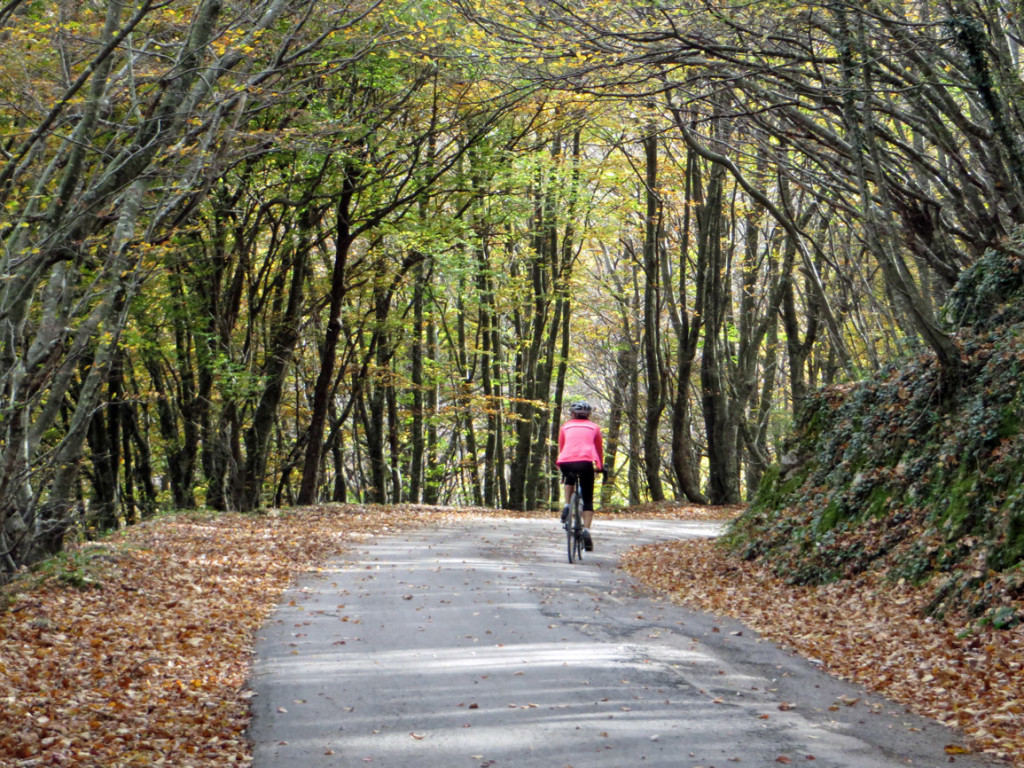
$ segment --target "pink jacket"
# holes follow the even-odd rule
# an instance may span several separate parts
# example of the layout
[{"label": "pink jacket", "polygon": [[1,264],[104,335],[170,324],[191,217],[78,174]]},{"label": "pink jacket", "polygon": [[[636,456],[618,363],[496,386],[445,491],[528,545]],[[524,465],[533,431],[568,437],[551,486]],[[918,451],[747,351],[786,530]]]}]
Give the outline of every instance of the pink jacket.
[{"label": "pink jacket", "polygon": [[601,471],[603,467],[603,441],[600,426],[587,419],[572,418],[562,425],[559,435],[559,455],[555,464],[560,465],[567,462],[588,461],[594,462],[596,471]]}]

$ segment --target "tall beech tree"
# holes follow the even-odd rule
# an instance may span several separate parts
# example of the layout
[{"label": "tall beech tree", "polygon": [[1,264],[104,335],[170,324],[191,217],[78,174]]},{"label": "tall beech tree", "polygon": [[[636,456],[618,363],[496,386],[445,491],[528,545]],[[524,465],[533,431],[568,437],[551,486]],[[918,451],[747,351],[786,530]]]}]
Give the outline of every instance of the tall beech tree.
[{"label": "tall beech tree", "polygon": [[644,458],[645,476],[651,499],[656,502],[665,500],[661,479],[662,469],[659,428],[664,407],[664,366],[662,361],[661,328],[662,298],[661,294],[662,228],[663,213],[659,198],[659,179],[658,175],[659,143],[653,124],[649,124],[642,140],[644,152],[644,199],[645,203],[643,253],[644,293],[644,355],[647,389],[647,402],[644,425]]}]

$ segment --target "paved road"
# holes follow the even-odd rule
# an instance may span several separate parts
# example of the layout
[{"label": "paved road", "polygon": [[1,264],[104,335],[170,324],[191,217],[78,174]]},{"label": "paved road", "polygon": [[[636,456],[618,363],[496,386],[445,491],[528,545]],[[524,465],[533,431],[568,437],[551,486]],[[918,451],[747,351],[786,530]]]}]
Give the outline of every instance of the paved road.
[{"label": "paved road", "polygon": [[[556,521],[495,519],[372,539],[294,587],[261,633],[253,676],[255,768],[309,768],[375,765],[388,768],[649,768],[775,767],[789,763],[826,768],[948,767],[945,745],[959,743],[954,732],[908,715],[902,708],[823,675],[811,665],[731,622],[676,607],[642,593],[616,568],[617,556],[635,542],[716,534],[712,523],[599,521],[594,530],[598,550],[576,566],[567,564]],[[957,756],[960,767],[984,764]]]}]

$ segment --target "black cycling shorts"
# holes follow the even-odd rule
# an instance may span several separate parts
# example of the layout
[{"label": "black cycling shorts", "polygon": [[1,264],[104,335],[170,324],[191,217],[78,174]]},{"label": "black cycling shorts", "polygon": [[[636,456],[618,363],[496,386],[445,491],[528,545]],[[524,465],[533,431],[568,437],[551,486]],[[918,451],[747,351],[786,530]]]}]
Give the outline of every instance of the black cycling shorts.
[{"label": "black cycling shorts", "polygon": [[595,481],[595,472],[593,462],[587,461],[579,462],[567,462],[558,466],[562,474],[563,485],[575,485],[578,476],[580,481],[583,499],[583,511],[593,511],[593,496]]}]

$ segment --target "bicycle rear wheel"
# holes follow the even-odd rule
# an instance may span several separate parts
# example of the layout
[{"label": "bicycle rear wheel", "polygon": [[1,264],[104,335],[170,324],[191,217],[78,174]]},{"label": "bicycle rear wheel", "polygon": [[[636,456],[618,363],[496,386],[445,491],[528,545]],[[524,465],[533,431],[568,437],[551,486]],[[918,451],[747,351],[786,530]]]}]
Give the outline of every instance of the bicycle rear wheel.
[{"label": "bicycle rear wheel", "polygon": [[575,560],[582,563],[585,544],[583,534],[583,526],[581,517],[578,512],[575,518],[574,533]]},{"label": "bicycle rear wheel", "polygon": [[579,537],[577,532],[580,525],[580,510],[583,502],[575,492],[570,498],[569,507],[569,514],[565,526],[567,538],[567,550],[569,563],[572,564],[579,555],[580,547]]}]

